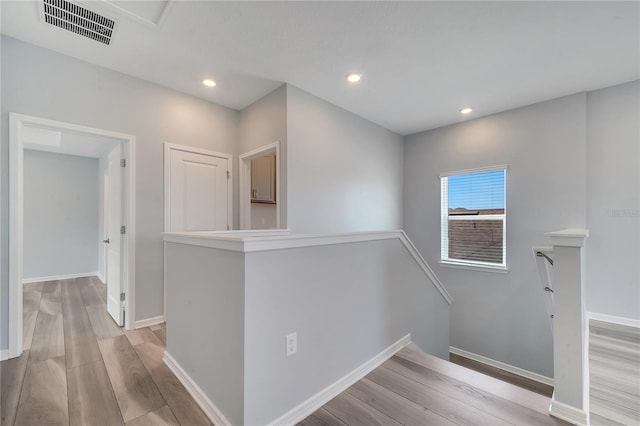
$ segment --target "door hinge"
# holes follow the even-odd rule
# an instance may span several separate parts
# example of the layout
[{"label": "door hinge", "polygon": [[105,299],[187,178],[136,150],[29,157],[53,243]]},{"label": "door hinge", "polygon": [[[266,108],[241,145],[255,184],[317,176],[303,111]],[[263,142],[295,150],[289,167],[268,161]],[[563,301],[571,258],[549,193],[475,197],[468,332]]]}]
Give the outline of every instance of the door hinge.
[{"label": "door hinge", "polygon": [[121,167],[126,167],[126,159],[121,159],[120,164]]},{"label": "door hinge", "polygon": [[120,301],[125,301],[125,293],[123,292],[121,293],[120,294]]},{"label": "door hinge", "polygon": [[230,171],[226,171],[228,181],[230,178]]},{"label": "door hinge", "polygon": [[120,234],[124,234],[122,235],[126,234],[126,226],[121,226],[120,229]]}]

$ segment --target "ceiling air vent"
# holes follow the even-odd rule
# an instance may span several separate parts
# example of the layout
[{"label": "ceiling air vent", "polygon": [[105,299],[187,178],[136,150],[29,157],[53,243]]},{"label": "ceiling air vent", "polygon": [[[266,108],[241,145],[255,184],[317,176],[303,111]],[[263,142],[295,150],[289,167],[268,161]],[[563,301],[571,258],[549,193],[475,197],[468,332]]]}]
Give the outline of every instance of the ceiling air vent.
[{"label": "ceiling air vent", "polygon": [[114,20],[94,12],[71,2],[64,0],[42,0],[40,11],[41,19],[47,23],[102,43],[106,45],[110,44],[111,40],[116,24]]}]

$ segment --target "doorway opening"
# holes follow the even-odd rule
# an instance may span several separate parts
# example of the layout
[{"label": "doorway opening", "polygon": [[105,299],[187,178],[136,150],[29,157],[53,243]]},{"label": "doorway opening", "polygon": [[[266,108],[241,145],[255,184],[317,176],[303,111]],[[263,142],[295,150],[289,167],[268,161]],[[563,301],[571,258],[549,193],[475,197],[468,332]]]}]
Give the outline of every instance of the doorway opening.
[{"label": "doorway opening", "polygon": [[[9,338],[8,359],[20,356],[23,350],[23,284],[28,282],[48,281],[90,276],[107,282],[107,305],[109,313],[117,325],[131,330],[134,323],[134,274],[135,236],[134,170],[135,136],[14,113],[9,113],[10,132],[9,161],[11,165],[9,180],[10,203],[9,208]],[[90,222],[82,227],[68,216],[77,208],[91,210],[83,216]],[[69,229],[61,230],[55,228],[56,209],[61,210],[60,217],[66,219]],[[41,262],[43,255],[33,257],[45,242],[45,235],[47,240],[48,265]],[[86,170],[87,182],[82,182],[81,169]],[[74,244],[73,253],[67,251],[68,244]],[[68,240],[60,238],[78,232]],[[31,223],[40,228],[35,234]],[[98,217],[92,220],[93,209]],[[25,233],[25,223],[31,224]],[[77,262],[67,266],[64,262]],[[79,260],[86,254],[84,263]],[[53,191],[61,193],[53,197]],[[48,175],[53,182],[46,181]],[[38,241],[38,231],[42,237]],[[50,205],[45,202],[48,196]]]},{"label": "doorway opening", "polygon": [[239,182],[240,230],[263,229],[281,229],[280,159],[280,143],[277,141],[273,143],[243,154],[239,158]]}]

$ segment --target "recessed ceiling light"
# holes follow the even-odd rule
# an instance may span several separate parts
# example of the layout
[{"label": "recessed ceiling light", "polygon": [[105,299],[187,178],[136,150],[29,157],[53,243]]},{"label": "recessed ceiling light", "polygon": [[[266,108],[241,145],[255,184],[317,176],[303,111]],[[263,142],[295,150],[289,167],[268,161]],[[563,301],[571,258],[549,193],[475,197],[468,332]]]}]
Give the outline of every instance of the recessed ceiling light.
[{"label": "recessed ceiling light", "polygon": [[204,81],[203,79],[203,84],[208,87],[214,87],[216,86],[216,82],[214,80],[210,79],[205,79]]},{"label": "recessed ceiling light", "polygon": [[469,107],[466,107],[462,109],[459,112],[462,114],[468,114],[472,112],[473,110],[473,109]]},{"label": "recessed ceiling light", "polygon": [[362,77],[362,74],[354,72],[347,74],[346,79],[351,83],[356,83],[360,81]]}]

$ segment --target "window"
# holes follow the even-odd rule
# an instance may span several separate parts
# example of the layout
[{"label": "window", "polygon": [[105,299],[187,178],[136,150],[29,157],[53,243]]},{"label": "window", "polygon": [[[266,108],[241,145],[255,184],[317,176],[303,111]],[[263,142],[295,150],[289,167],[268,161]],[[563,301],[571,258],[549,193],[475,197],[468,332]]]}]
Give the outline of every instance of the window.
[{"label": "window", "polygon": [[441,174],[441,264],[492,268],[506,270],[506,240],[505,236],[506,224],[506,174],[507,166],[498,166],[489,168]]}]

